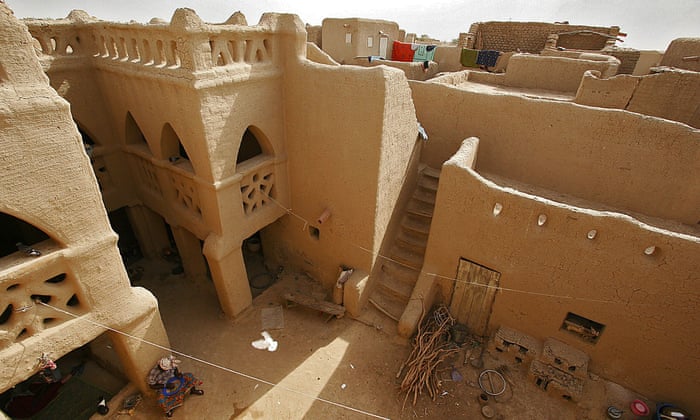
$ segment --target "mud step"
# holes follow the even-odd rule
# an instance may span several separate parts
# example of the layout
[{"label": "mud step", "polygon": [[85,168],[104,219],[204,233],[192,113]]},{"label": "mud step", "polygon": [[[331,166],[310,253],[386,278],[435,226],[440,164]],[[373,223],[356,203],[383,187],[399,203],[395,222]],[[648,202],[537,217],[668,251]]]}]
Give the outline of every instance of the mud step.
[{"label": "mud step", "polygon": [[398,322],[400,319],[405,309],[407,301],[403,303],[393,299],[388,298],[379,293],[375,293],[369,298],[369,302],[380,311],[392,319]]},{"label": "mud step", "polygon": [[439,178],[440,176],[441,171],[437,169],[435,169],[427,166],[422,169],[421,174],[434,178]]},{"label": "mud step", "polygon": [[419,275],[419,271],[396,263],[391,261],[386,261],[381,265],[381,270],[385,276],[389,276],[397,280],[414,286],[417,280]]},{"label": "mud step", "polygon": [[434,205],[415,200],[411,200],[406,211],[410,214],[419,216],[427,218],[432,218],[433,213],[434,209]]},{"label": "mud step", "polygon": [[410,235],[400,232],[395,241],[396,245],[414,252],[424,254],[426,249],[427,241],[427,237],[425,238]]},{"label": "mud step", "polygon": [[390,258],[396,262],[417,270],[420,270],[424,258],[424,254],[420,253],[413,252],[410,250],[396,246],[395,245],[390,254]]},{"label": "mud step", "polygon": [[437,191],[439,182],[437,178],[434,178],[426,176],[421,176],[418,182],[418,186],[419,188],[423,188],[430,191]]},{"label": "mud step", "polygon": [[403,218],[401,225],[402,229],[409,230],[418,234],[425,235],[427,239],[429,233],[431,220],[426,220],[426,218],[422,216],[416,217],[409,214]]},{"label": "mud step", "polygon": [[413,199],[430,204],[434,206],[436,199],[436,195],[435,191],[426,189],[416,189],[412,197]]},{"label": "mud step", "polygon": [[396,279],[391,276],[384,274],[380,279],[377,286],[377,291],[383,295],[400,301],[408,302],[415,286],[397,279]]}]

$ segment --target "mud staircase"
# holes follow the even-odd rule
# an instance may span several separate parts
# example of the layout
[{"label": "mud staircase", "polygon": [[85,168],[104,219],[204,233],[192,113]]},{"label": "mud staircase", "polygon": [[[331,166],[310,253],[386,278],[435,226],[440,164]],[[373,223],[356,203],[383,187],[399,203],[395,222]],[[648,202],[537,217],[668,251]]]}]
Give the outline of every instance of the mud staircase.
[{"label": "mud staircase", "polygon": [[435,202],[440,172],[432,168],[426,167],[420,173],[416,188],[406,208],[397,234],[387,253],[382,254],[389,258],[382,258],[377,282],[368,301],[381,312],[398,322],[402,315],[408,303],[422,268]]}]

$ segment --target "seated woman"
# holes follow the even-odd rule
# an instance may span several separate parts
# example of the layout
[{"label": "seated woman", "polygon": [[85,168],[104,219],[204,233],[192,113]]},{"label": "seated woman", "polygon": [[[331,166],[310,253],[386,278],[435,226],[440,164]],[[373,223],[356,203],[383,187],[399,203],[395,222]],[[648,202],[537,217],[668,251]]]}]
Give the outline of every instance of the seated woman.
[{"label": "seated woman", "polygon": [[186,395],[190,394],[199,395],[203,395],[204,391],[196,388],[203,383],[194,377],[191,373],[181,373],[178,368],[179,361],[172,356],[168,356],[160,359],[157,365],[152,368],[147,378],[147,382],[151,388],[158,389],[159,396],[158,403],[164,411],[167,417],[171,417],[174,409],[182,405]]}]

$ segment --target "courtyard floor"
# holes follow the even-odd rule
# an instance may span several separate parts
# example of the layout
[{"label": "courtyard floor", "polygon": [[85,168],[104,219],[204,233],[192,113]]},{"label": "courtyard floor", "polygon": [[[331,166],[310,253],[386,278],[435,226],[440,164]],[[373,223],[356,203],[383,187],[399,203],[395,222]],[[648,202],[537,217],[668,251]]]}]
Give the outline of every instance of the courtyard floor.
[{"label": "courtyard floor", "polygon": [[[303,274],[283,273],[275,283],[255,298],[251,307],[234,321],[222,315],[212,282],[194,283],[182,275],[171,275],[157,264],[147,264],[142,279],[136,284],[150,289],[158,299],[161,312],[173,349],[192,357],[179,356],[182,371],[191,372],[204,382],[205,396],[188,396],[185,405],[174,411],[173,419],[361,419],[380,418],[403,419],[473,419],[484,418],[478,397],[482,392],[476,379],[483,369],[501,367],[508,380],[506,391],[498,397],[491,397],[487,403],[496,419],[605,419],[607,407],[613,405],[624,410],[623,419],[635,418],[629,411],[629,402],[642,397],[593,375],[585,384],[583,397],[577,403],[549,395],[536,387],[527,374],[527,367],[485,352],[479,369],[464,361],[464,352],[460,351],[440,372],[442,389],[435,401],[422,394],[414,406],[410,400],[404,404],[404,394],[399,393],[397,371],[410,352],[410,342],[397,336],[395,322],[369,309],[359,321],[348,317],[328,319],[326,315],[300,306],[286,307],[283,297],[285,292],[299,292],[322,297],[325,291]],[[109,401],[110,413],[106,416],[94,415],[94,419],[116,418],[149,419],[165,418],[153,395],[147,396],[131,415],[118,414],[123,398],[137,391],[130,385]],[[284,327],[267,330],[279,344],[275,352],[255,349],[250,343],[261,338],[263,313],[282,310]],[[452,381],[452,367],[456,368],[463,380]]]}]

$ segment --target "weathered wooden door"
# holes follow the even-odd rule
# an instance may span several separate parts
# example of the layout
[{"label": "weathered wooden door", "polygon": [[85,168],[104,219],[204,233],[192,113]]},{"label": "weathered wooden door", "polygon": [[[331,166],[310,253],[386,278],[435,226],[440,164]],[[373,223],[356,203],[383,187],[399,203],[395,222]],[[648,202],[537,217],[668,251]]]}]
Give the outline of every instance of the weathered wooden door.
[{"label": "weathered wooden door", "polygon": [[480,336],[485,336],[496,292],[499,285],[500,273],[464,259],[460,259],[457,279],[450,307],[451,314],[458,322],[466,325],[470,333]]}]

